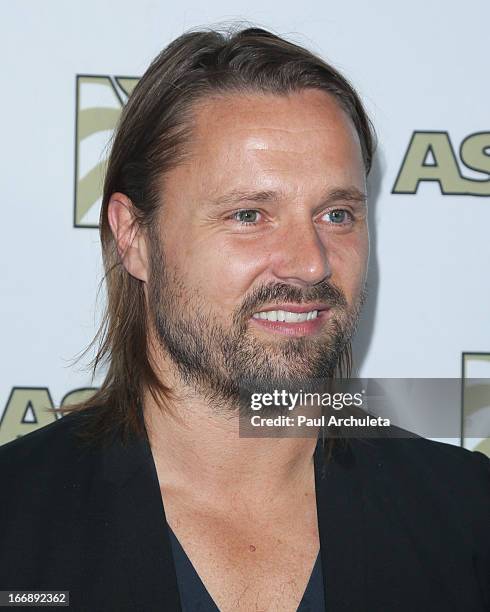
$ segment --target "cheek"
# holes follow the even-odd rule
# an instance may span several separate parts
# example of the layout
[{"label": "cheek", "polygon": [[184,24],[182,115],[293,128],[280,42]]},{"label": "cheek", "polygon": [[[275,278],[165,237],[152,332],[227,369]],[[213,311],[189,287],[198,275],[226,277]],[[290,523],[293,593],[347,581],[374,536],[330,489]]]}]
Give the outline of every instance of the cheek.
[{"label": "cheek", "polygon": [[369,254],[369,237],[367,231],[357,233],[330,240],[330,246],[327,245],[327,251],[332,274],[331,279],[333,283],[341,288],[344,292],[349,301],[359,293],[364,284],[366,279]]},{"label": "cheek", "polygon": [[195,243],[193,247],[180,251],[178,258],[178,266],[182,276],[189,288],[199,296],[203,298],[205,303],[214,304],[214,308],[228,312],[235,310],[249,290],[257,276],[266,264],[266,254],[254,243],[245,241],[240,244],[225,240],[218,241],[217,239]]}]

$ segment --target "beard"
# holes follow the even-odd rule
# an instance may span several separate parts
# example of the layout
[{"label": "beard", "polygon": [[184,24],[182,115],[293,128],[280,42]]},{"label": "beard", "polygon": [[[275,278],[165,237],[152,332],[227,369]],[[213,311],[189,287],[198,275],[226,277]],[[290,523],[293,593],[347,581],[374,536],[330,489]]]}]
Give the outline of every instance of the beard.
[{"label": "beard", "polygon": [[[354,304],[349,306],[342,290],[326,280],[305,290],[285,283],[270,283],[258,287],[249,294],[232,314],[230,321],[213,312],[198,291],[187,288],[185,280],[176,270],[167,268],[163,251],[158,238],[153,235],[150,242],[150,279],[148,285],[148,297],[149,313],[160,345],[176,367],[182,381],[205,399],[214,410],[227,412],[238,407],[240,413],[249,414],[251,393],[271,393],[275,390],[317,392],[326,389],[344,353],[350,350],[350,340],[356,329],[361,308],[366,298],[365,285],[361,290]],[[320,332],[314,336],[293,337],[274,335],[270,342],[257,337],[250,329],[250,317],[264,305],[272,303],[302,303],[323,302],[333,311]],[[270,413],[277,413],[279,409],[270,407]]]}]

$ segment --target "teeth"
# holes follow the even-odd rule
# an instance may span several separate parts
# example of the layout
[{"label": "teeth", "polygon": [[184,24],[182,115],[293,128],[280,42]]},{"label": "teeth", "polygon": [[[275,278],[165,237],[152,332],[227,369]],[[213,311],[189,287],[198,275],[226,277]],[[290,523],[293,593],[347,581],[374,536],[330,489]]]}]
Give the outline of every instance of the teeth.
[{"label": "teeth", "polygon": [[287,323],[299,321],[301,315],[292,313],[293,312],[287,312],[286,310],[285,315],[285,322],[289,322]]},{"label": "teeth", "polygon": [[262,311],[254,314],[252,318],[291,323],[303,322],[317,318],[318,314],[317,310],[301,313],[296,313],[280,310],[276,310],[272,311]]}]

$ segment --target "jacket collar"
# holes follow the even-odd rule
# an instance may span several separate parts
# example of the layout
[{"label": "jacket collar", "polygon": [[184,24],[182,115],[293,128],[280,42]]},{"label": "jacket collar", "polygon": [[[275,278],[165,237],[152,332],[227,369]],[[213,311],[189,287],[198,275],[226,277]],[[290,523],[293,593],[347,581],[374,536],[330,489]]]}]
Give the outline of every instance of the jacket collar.
[{"label": "jacket collar", "polygon": [[354,451],[358,444],[354,439],[336,440],[331,459],[325,465],[323,448],[320,439],[315,450],[315,475],[317,510],[321,555],[324,579],[325,608],[331,612],[362,612],[366,610],[365,563],[365,545],[364,536],[366,527],[364,513],[364,492],[358,463],[360,459]]},{"label": "jacket collar", "polygon": [[156,469],[146,430],[143,437],[132,435],[125,444],[117,435],[102,453],[102,477],[100,481],[108,506],[112,508],[115,516],[115,534],[119,535],[117,563],[120,567],[120,575],[127,584],[121,584],[121,600],[126,602],[118,609],[125,610],[164,610],[168,612],[181,612],[179,593],[167,523]]}]

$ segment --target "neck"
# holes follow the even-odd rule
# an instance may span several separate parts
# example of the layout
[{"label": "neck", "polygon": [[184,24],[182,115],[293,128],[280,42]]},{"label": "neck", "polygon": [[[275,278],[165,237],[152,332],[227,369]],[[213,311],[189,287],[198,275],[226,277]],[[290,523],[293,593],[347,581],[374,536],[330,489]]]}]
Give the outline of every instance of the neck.
[{"label": "neck", "polygon": [[224,500],[234,500],[235,504],[241,500],[250,507],[250,500],[259,505],[273,499],[280,500],[293,491],[299,491],[311,485],[313,455],[317,438],[284,437],[272,438],[239,438],[238,408],[230,407],[229,414],[214,411],[202,396],[191,390],[181,388],[177,393],[174,388],[172,399],[163,410],[156,404],[150,393],[146,394],[144,405],[145,421],[161,488],[191,494],[198,492],[200,502],[223,505]]}]

